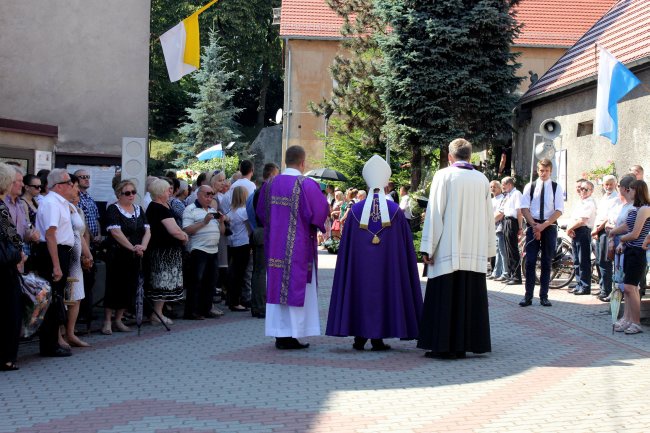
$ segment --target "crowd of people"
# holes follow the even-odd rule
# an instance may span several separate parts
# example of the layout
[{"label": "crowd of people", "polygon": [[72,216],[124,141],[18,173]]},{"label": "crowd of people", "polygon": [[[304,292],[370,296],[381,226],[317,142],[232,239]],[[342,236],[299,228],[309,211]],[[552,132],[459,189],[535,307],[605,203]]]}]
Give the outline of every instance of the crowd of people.
[{"label": "crowd of people", "polygon": [[[558,234],[557,220],[564,214],[564,190],[551,179],[552,161],[542,159],[537,166],[538,179],[519,192],[512,177],[490,182],[469,163],[472,145],[461,138],[449,144],[449,167],[435,173],[424,218],[420,250],[428,282],[423,299],[411,233],[420,227],[420,218],[411,211],[408,185],[397,192],[387,163],[376,155],[365,165],[363,175],[370,192],[351,188],[343,192],[327,184],[324,190],[313,179],[303,176],[306,157],[301,146],[291,146],[285,153],[286,168],[281,174],[277,164],[267,163],[257,185],[251,160],[242,160],[237,173],[229,180],[223,171],[201,173],[192,187],[169,172],[165,177],[148,176],[141,206],[136,200],[140,193],[134,181],[117,177],[112,184],[116,199],[108,204],[103,218],[89,191],[92,176],[84,169],[71,173],[59,168],[33,175],[24,173],[18,164],[0,163],[0,278],[8,287],[0,291],[0,370],[15,370],[23,311],[20,274],[33,270],[50,283],[52,300],[39,331],[40,355],[61,358],[72,354],[71,347],[90,346],[74,332],[80,314],[91,320],[96,269],[95,259],[101,254],[106,266],[102,335],[132,331],[124,317],[133,311],[136,294],[140,288],[151,305],[150,322],[155,325],[173,325],[169,304],[184,300],[184,320],[216,319],[224,314],[215,304],[215,295],[221,295],[231,312],[250,312],[253,317],[265,320],[265,335],[274,337],[277,350],[307,349],[308,345],[297,339],[321,333],[318,310],[317,277],[318,244],[331,238],[340,240],[326,335],[354,337],[354,350],[363,350],[368,339],[374,351],[389,350],[384,338],[416,339],[429,358],[464,358],[467,352],[482,353],[491,352],[486,278],[512,285],[522,284],[519,240],[525,236],[526,276],[535,274],[536,258],[541,250],[540,305],[551,307],[548,295],[550,271]],[[603,179],[603,195],[597,203],[593,198],[594,184],[582,178],[575,183],[579,200],[570,213],[567,235],[572,239],[576,274],[575,295],[591,294],[591,254],[593,242],[601,275],[598,298],[607,303],[620,282],[626,301],[625,315],[614,328],[629,335],[640,332],[640,304],[647,267],[646,254],[650,240],[650,198],[640,165],[635,167],[618,181],[612,174]],[[532,305],[535,278],[527,278],[521,307]],[[619,263],[621,278],[614,278],[614,263]],[[489,257],[494,261],[488,274]]]},{"label": "crowd of people", "polygon": [[[620,180],[611,174],[602,177],[602,194],[597,202],[593,196],[595,185],[589,180],[581,178],[575,182],[575,193],[578,199],[568,215],[566,233],[572,243],[575,283],[571,284],[569,292],[577,296],[593,294],[605,303],[611,300],[613,290],[623,290],[626,303],[624,317],[615,324],[615,331],[631,334],[642,332],[640,324],[640,298],[645,294],[647,265],[646,254],[650,240],[650,198],[642,167],[634,164]],[[497,239],[497,252],[491,272],[487,278],[509,285],[522,284],[519,242],[525,236],[525,275],[535,275],[537,254],[541,251],[539,298],[542,306],[551,307],[548,292],[552,260],[555,254],[558,232],[557,221],[564,213],[564,192],[561,186],[551,180],[552,164],[550,160],[540,160],[537,166],[538,180],[526,185],[522,193],[517,190],[511,177],[506,177],[500,182],[495,180],[490,183]],[[532,304],[535,278],[527,278],[525,286],[525,295],[519,305],[525,307]],[[595,255],[600,277],[597,288],[592,290],[592,251]],[[615,269],[619,269],[619,277],[615,283],[613,276]]]}]

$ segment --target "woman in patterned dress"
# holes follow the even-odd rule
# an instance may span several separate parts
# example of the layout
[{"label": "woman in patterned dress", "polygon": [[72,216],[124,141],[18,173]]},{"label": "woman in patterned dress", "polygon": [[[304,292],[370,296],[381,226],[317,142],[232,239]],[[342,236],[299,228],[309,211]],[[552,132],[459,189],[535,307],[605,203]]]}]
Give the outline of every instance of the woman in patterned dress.
[{"label": "woman in patterned dress", "polygon": [[161,320],[168,324],[173,324],[172,320],[163,315],[164,303],[181,300],[183,293],[182,248],[188,239],[188,235],[177,225],[169,206],[169,198],[172,192],[172,188],[166,180],[158,179],[150,184],[149,191],[152,197],[152,203],[147,207],[146,216],[151,228],[151,242],[149,247],[147,259],[148,265],[148,283],[146,287],[146,294],[153,301],[155,314],[151,316],[152,324],[158,324]]}]

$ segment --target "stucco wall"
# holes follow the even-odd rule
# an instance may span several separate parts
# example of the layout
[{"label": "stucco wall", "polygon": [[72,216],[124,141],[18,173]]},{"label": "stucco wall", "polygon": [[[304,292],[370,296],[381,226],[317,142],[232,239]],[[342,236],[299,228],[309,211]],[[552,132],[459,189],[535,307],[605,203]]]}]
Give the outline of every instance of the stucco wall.
[{"label": "stucco wall", "polygon": [[[554,118],[560,122],[562,128],[561,137],[561,147],[567,150],[567,174],[569,189],[569,205],[575,198],[573,183],[586,171],[598,166],[606,166],[608,161],[614,161],[617,176],[627,173],[630,165],[639,164],[645,168],[646,181],[650,180],[650,123],[648,117],[650,102],[650,95],[639,86],[631,92],[618,104],[619,138],[617,145],[612,145],[608,139],[595,135],[577,136],[578,124],[595,120],[596,89],[595,84],[592,88],[532,107],[532,120],[519,128],[513,153],[514,168],[517,175],[528,176],[530,170],[533,135],[538,129],[541,122],[548,118]],[[642,82],[650,81],[650,69],[636,74]],[[555,142],[556,150],[560,148],[560,139]]]},{"label": "stucco wall", "polygon": [[148,137],[148,81],[150,0],[69,0],[63,1],[41,0],[1,0],[0,7],[0,117],[18,120],[56,125],[59,127],[57,152],[90,154],[121,155],[122,137]]},{"label": "stucco wall", "polygon": [[[307,155],[307,170],[319,166],[318,160],[323,157],[323,144],[316,134],[325,132],[326,125],[324,117],[317,117],[308,110],[309,101],[317,102],[330,98],[333,85],[329,69],[336,54],[339,50],[339,42],[330,40],[289,40],[285,56],[285,65],[289,65],[289,51],[291,51],[291,70],[285,73],[285,97],[284,108],[286,112],[283,128],[283,150],[292,145],[300,145],[305,148]],[[289,89],[288,77],[291,77],[291,85]],[[286,142],[288,132],[289,136]]]},{"label": "stucco wall", "polygon": [[537,74],[539,79],[567,50],[563,48],[524,47],[515,46],[511,50],[520,54],[516,61],[521,64],[517,76],[524,77],[517,90],[522,94],[526,92],[531,84],[529,70]]}]

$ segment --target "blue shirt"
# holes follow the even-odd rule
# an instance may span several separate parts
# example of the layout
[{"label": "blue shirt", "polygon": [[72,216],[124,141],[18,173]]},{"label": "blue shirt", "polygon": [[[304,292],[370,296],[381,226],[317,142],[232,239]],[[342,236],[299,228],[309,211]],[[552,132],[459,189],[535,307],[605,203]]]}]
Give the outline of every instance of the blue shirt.
[{"label": "blue shirt", "polygon": [[93,238],[99,236],[99,225],[98,221],[100,217],[98,209],[95,202],[90,195],[86,192],[80,190],[80,195],[79,206],[85,215],[86,221],[86,225],[90,233]]}]

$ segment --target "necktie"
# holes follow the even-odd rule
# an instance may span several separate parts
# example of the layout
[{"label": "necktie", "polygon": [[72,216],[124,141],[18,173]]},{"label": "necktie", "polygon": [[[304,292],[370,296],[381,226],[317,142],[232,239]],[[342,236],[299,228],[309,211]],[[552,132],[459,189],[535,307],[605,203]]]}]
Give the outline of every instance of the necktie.
[{"label": "necktie", "polygon": [[544,209],[545,189],[545,182],[542,182],[542,185],[540,199],[540,210],[539,219],[543,221],[544,219]]}]

